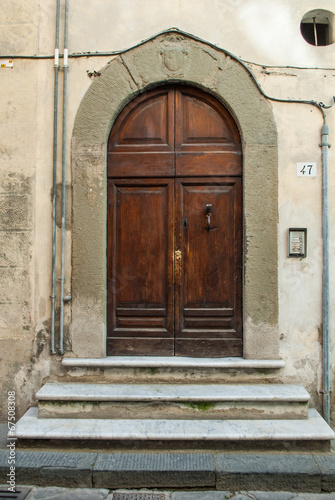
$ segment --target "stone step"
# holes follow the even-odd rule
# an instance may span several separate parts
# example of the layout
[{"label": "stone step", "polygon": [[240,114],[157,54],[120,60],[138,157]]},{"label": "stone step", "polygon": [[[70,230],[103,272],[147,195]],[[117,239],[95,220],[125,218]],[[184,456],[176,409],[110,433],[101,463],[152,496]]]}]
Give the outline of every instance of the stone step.
[{"label": "stone step", "polygon": [[203,358],[170,356],[110,356],[103,358],[63,358],[62,364],[68,368],[96,368],[100,369],[117,368],[172,368],[204,368],[245,369],[279,369],[285,367],[285,361],[281,359],[246,359],[239,357],[209,358]]},{"label": "stone step", "polygon": [[309,395],[303,387],[298,385],[270,384],[234,384],[113,384],[47,383],[37,392],[36,397],[39,402],[39,413],[41,418],[53,418],[148,419],[257,419],[302,419],[307,418]]},{"label": "stone step", "polygon": [[335,438],[335,434],[329,426],[315,410],[309,410],[307,419],[303,420],[197,420],[111,419],[66,419],[38,418],[38,408],[32,408],[17,422],[15,433],[17,439],[24,440],[59,440],[63,442],[67,440],[96,441],[120,441],[151,442],[190,442],[192,446],[196,443],[221,442],[226,444],[240,442],[250,443],[265,442],[275,444],[313,442],[321,445]]},{"label": "stone step", "polygon": [[58,381],[98,382],[123,383],[231,383],[263,383],[265,376],[267,381],[280,384],[280,370],[285,367],[285,361],[280,359],[246,359],[238,357],[222,358],[161,357],[157,356],[111,356],[104,358],[64,358],[61,363],[65,369],[65,376]]}]

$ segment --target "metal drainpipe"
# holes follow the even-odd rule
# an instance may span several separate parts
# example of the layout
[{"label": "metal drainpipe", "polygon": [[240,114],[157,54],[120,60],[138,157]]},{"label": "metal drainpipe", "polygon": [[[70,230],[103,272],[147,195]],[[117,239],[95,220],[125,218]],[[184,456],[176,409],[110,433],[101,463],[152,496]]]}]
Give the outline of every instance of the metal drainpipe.
[{"label": "metal drainpipe", "polygon": [[68,20],[69,0],[66,0],[65,5],[65,17],[64,40],[63,80],[63,125],[62,148],[62,228],[61,251],[61,277],[59,278],[61,282],[60,311],[60,343],[59,350],[60,354],[64,354],[64,293],[65,271],[65,226],[66,204],[66,122],[67,100],[67,82],[68,60]]},{"label": "metal drainpipe", "polygon": [[57,187],[57,128],[58,106],[58,87],[59,65],[59,35],[60,13],[60,0],[57,0],[56,15],[56,28],[55,45],[54,68],[54,112],[53,135],[53,198],[52,229],[52,289],[50,299],[51,297],[51,353],[56,355],[55,342],[55,301],[56,297],[55,293],[56,277],[55,263],[56,261],[56,209]]},{"label": "metal drainpipe", "polygon": [[330,146],[328,143],[328,127],[324,116],[324,124],[322,128],[321,135],[322,161],[322,224],[323,246],[323,288],[322,292],[323,302],[322,310],[323,322],[323,414],[324,418],[329,425],[330,421],[330,370],[329,351],[330,347],[329,338],[329,206],[328,183],[328,149]]}]

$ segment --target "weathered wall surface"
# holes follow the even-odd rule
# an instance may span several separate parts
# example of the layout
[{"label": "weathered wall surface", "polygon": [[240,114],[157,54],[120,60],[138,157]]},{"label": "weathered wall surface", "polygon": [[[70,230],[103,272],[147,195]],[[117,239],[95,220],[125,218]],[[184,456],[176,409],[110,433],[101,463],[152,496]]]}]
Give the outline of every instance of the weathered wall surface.
[{"label": "weathered wall surface", "polygon": [[[5,415],[7,390],[16,390],[20,415],[33,400],[33,395],[47,378],[62,373],[57,356],[51,359],[50,353],[51,229],[53,90],[53,60],[14,59],[14,68],[0,68],[0,355],[0,377],[3,382],[1,401],[3,419]],[[316,100],[329,104],[335,89],[334,46],[316,47],[307,44],[300,34],[300,20],[307,11],[318,7],[334,11],[334,0],[321,0],[316,6],[314,1],[218,0],[211,2],[211,9],[205,0],[145,0],[139,3],[134,0],[117,0],[107,3],[101,0],[75,2],[70,0],[69,39],[69,53],[126,49],[162,31],[175,26],[222,48],[245,60],[263,89],[268,95],[283,99]],[[286,367],[280,374],[282,382],[300,382],[312,393],[312,403],[320,409],[321,367],[321,286],[322,243],[321,236],[321,155],[319,146],[322,121],[321,113],[314,107],[302,104],[288,104],[270,101],[278,135],[279,161],[278,176],[278,270],[279,342],[280,356],[286,360]],[[45,0],[41,3],[36,0],[5,0],[0,23],[0,55],[52,55],[54,48],[55,20],[55,1]],[[114,56],[70,58],[68,80],[67,147],[67,186],[72,184],[70,146],[76,114],[89,86],[100,77],[88,76],[88,72],[101,71],[114,57]],[[288,227],[308,227],[308,255],[304,260],[287,258],[287,231]],[[329,149],[330,229],[335,225],[335,190],[334,153]],[[72,230],[68,222],[66,236],[66,294],[71,294],[72,246]],[[296,164],[299,160],[317,162],[317,177],[306,179],[296,177]],[[334,240],[331,234],[331,332],[334,336],[335,277]],[[78,180],[85,195],[90,196],[89,185],[95,182],[94,171],[88,168],[89,175]],[[331,144],[335,141],[335,108],[327,111]],[[66,305],[66,334],[71,322],[71,305]],[[262,193],[255,192],[260,212],[268,209],[262,202]],[[58,173],[56,182],[60,182],[60,151],[61,133],[59,129]],[[136,90],[136,84],[130,78],[129,88]],[[331,362],[335,362],[333,337]],[[57,305],[59,309],[59,283],[57,283]],[[59,255],[59,227],[56,241]],[[62,38],[64,6],[62,1],[62,8]],[[92,198],[91,203],[105,203]],[[60,273],[57,259],[57,278]],[[265,233],[267,226],[258,230]],[[98,132],[92,129],[92,138]]]},{"label": "weathered wall surface", "polygon": [[[26,373],[30,366],[34,333],[31,321],[31,314],[34,308],[34,268],[33,264],[34,218],[34,200],[36,143],[34,131],[36,124],[35,110],[36,106],[36,75],[29,70],[29,64],[23,64],[15,72],[11,69],[3,69],[0,76],[1,80],[0,104],[1,108],[0,125],[0,285],[1,376],[3,391],[1,401],[1,410],[4,415],[7,402],[5,391],[13,389],[13,378],[18,372],[22,364],[26,365]],[[17,16],[12,17],[10,6],[4,9],[4,16],[1,16],[0,37],[0,53],[14,52],[26,49],[35,52],[37,40],[37,27],[34,23],[33,18],[37,7],[32,3],[20,9]]]}]

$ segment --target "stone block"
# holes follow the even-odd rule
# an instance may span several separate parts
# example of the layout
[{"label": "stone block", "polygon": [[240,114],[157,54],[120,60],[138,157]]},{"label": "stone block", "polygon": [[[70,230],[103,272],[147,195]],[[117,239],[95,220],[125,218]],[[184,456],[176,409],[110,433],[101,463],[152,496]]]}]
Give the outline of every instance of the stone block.
[{"label": "stone block", "polygon": [[1,234],[0,259],[0,267],[15,266],[25,266],[29,260],[30,254],[30,250],[31,240],[29,232],[7,232],[7,231]]},{"label": "stone block", "polygon": [[109,492],[108,490],[100,489],[99,490],[90,488],[79,488],[81,489],[73,488],[69,489],[65,488],[55,487],[48,487],[46,488],[34,488],[27,499],[28,500],[103,500],[107,499]]},{"label": "stone block", "polygon": [[139,490],[141,491],[129,490],[121,490],[115,491],[111,493],[107,500],[170,500],[170,492],[158,492],[150,490],[144,489]]},{"label": "stone block", "polygon": [[214,461],[211,454],[173,453],[114,453],[116,454],[99,455],[94,467],[93,476],[93,482],[96,487],[113,488],[165,487],[204,487],[215,486],[215,478]]},{"label": "stone block", "polygon": [[16,303],[0,304],[0,324],[1,338],[4,339],[12,340],[18,336],[22,339],[22,330],[26,331],[30,330],[31,326],[31,318],[29,308],[29,303],[27,302],[19,306]]},{"label": "stone block", "polygon": [[239,494],[232,496],[233,500],[250,500],[250,496],[246,493],[247,494],[241,493],[237,493]]},{"label": "stone block", "polygon": [[0,268],[0,293],[1,301],[5,303],[22,303],[30,300],[29,285],[29,276],[27,271],[23,268]]},{"label": "stone block", "polygon": [[[291,492],[270,492],[270,493],[266,491],[249,491],[248,493],[252,498],[256,500],[298,500],[298,498],[296,494]],[[302,500],[307,500],[305,496],[303,497],[305,498],[298,497]],[[237,500],[235,496],[233,500]],[[313,496],[317,494],[311,494]]]},{"label": "stone block", "polygon": [[292,491],[321,492],[321,474],[312,456],[300,454],[280,455],[269,455],[227,454],[225,455],[217,455],[215,458],[217,474],[217,489],[230,490],[252,490],[287,491]]},{"label": "stone block", "polygon": [[0,230],[21,230],[30,229],[31,225],[31,205],[30,207],[31,200],[30,196],[26,195],[16,194],[12,194],[0,195]]},{"label": "stone block", "polygon": [[6,448],[7,442],[7,435],[8,427],[7,423],[2,423],[4,424],[0,424],[0,449]]},{"label": "stone block", "polygon": [[[24,484],[44,486],[52,486],[75,487],[92,487],[92,469],[97,456],[97,453],[72,453],[50,452],[29,452],[17,451],[16,456],[16,479],[18,484]],[[7,451],[0,451],[0,482],[6,482],[6,475],[8,472]]]},{"label": "stone block", "polygon": [[25,170],[25,174],[14,169],[7,169],[3,168],[1,173],[0,182],[0,194],[30,194],[32,187],[32,174],[29,176]]},{"label": "stone block", "polygon": [[171,500],[223,500],[230,499],[232,494],[227,491],[200,491],[196,492],[173,492],[171,496]]},{"label": "stone block", "polygon": [[319,468],[321,472],[321,485],[322,491],[330,492],[335,490],[335,454],[329,455],[318,455],[314,456],[315,461]]},{"label": "stone block", "polygon": [[195,42],[186,36],[173,34],[166,34],[159,38],[159,44],[142,45],[138,47],[133,51],[122,55],[122,60],[138,87],[143,87],[149,83],[167,79],[171,79],[195,82],[213,88],[217,85],[218,74],[224,71],[226,58],[223,54],[208,47],[207,45]]}]

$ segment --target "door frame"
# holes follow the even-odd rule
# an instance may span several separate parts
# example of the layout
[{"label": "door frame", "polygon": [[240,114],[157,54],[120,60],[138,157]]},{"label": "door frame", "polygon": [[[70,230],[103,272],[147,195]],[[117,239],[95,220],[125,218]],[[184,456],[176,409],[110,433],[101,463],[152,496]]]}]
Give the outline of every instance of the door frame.
[{"label": "door frame", "polygon": [[[279,359],[278,310],[278,260],[277,237],[278,209],[278,154],[277,135],[274,117],[270,104],[261,94],[246,68],[224,51],[186,35],[171,30],[117,56],[101,72],[101,76],[94,80],[81,101],[75,120],[72,139],[72,184],[73,190],[72,225],[72,320],[70,328],[71,356],[86,358],[100,358],[106,356],[106,209],[107,191],[106,166],[107,162],[106,147],[109,133],[116,118],[129,101],[139,93],[160,84],[177,82],[198,87],[214,96],[230,110],[240,131],[243,152],[244,250],[244,292],[243,303],[244,357],[248,359]],[[171,54],[175,54],[176,64],[170,65]],[[266,210],[259,208],[260,194]]]}]

